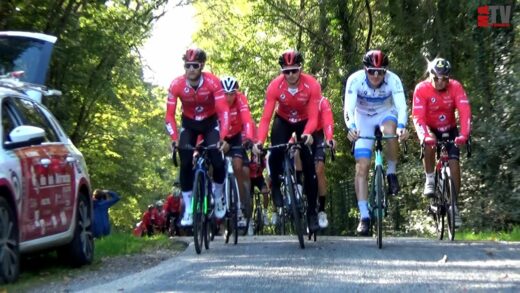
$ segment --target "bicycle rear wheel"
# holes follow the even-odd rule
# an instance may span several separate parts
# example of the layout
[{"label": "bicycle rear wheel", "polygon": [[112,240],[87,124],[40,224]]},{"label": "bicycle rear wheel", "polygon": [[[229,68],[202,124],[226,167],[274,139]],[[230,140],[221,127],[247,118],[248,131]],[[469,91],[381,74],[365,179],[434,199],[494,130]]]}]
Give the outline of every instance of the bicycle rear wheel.
[{"label": "bicycle rear wheel", "polygon": [[447,216],[448,214],[448,233],[449,239],[450,241],[454,241],[455,237],[455,216],[456,198],[456,194],[455,187],[453,181],[451,177],[448,177],[447,180],[445,187],[446,193],[446,201],[449,206]]},{"label": "bicycle rear wheel", "polygon": [[201,174],[197,172],[196,177],[194,182],[193,197],[193,205],[194,209],[193,214],[194,217],[193,222],[194,246],[197,254],[200,254],[202,249],[204,233],[203,228],[204,224],[203,216],[204,218],[203,211],[203,195],[204,189]]},{"label": "bicycle rear wheel", "polygon": [[383,228],[383,222],[382,224],[383,217],[383,213],[384,205],[383,207],[384,197],[384,186],[383,171],[381,166],[377,166],[375,174],[375,205],[376,203],[375,212],[376,223],[377,241],[377,245],[380,250],[382,248]]},{"label": "bicycle rear wheel", "polygon": [[233,228],[233,241],[235,245],[238,243],[238,235],[239,231],[238,226],[238,186],[236,178],[233,176],[229,176],[230,184],[231,190],[230,188],[231,196],[231,209],[232,211],[231,216],[231,220]]},{"label": "bicycle rear wheel", "polygon": [[211,219],[210,218],[209,213],[207,210],[209,205],[209,201],[208,196],[204,196],[203,213],[203,229],[202,229],[204,244],[205,249],[208,250],[210,246],[210,231],[211,233],[210,223]]},{"label": "bicycle rear wheel", "polygon": [[255,194],[255,207],[254,212],[255,210],[254,217],[255,235],[259,235],[262,234],[263,230],[263,219],[262,208],[261,203],[259,199],[260,195],[259,194]]}]

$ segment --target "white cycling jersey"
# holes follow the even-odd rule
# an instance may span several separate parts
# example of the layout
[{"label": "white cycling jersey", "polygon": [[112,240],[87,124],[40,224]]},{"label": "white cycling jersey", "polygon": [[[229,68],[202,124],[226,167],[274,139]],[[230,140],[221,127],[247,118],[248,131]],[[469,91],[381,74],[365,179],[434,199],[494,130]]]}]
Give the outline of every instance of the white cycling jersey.
[{"label": "white cycling jersey", "polygon": [[394,73],[387,70],[382,83],[378,88],[372,88],[369,83],[365,70],[359,70],[351,75],[347,80],[345,89],[344,108],[344,116],[346,125],[349,129],[356,128],[354,117],[356,112],[371,117],[395,108],[397,111],[397,128],[405,128],[408,119],[406,102],[403,87],[400,78]]}]

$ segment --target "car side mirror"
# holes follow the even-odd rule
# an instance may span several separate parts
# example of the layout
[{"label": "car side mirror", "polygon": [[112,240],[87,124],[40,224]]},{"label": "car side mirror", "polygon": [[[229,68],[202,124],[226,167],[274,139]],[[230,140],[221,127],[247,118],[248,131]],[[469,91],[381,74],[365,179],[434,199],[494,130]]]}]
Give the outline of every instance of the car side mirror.
[{"label": "car side mirror", "polygon": [[45,139],[45,130],[39,127],[32,126],[28,125],[24,125],[14,128],[9,134],[9,140],[4,142],[4,149],[11,149],[28,146],[41,144]]}]

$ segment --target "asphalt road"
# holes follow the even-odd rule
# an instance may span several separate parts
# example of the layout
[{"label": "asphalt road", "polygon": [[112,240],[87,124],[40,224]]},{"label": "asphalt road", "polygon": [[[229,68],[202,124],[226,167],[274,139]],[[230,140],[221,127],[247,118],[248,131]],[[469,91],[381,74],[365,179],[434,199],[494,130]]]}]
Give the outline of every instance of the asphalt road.
[{"label": "asphalt road", "polygon": [[383,250],[378,250],[374,238],[332,237],[319,237],[317,242],[307,242],[304,250],[299,248],[296,237],[263,236],[259,237],[240,237],[238,245],[224,244],[223,237],[217,237],[208,250],[203,250],[201,255],[196,254],[191,242],[186,251],[148,270],[103,284],[93,283],[92,287],[85,288],[84,292],[155,292],[159,291],[202,292],[255,292],[259,291],[280,292],[363,292],[371,291],[382,292],[394,291],[399,292],[491,291],[510,292],[520,292],[520,243],[442,241],[416,238],[385,238]]}]

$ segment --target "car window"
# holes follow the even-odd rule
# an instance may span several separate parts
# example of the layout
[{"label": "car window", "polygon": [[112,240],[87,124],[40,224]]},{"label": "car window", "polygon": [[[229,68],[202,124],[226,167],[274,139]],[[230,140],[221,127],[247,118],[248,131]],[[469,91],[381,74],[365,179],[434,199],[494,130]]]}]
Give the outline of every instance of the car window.
[{"label": "car window", "polygon": [[10,137],[9,136],[10,132],[16,127],[15,119],[13,114],[12,109],[9,108],[7,102],[3,102],[1,110],[2,128],[3,133],[2,134],[2,138],[3,142],[7,142],[11,141]]},{"label": "car window", "polygon": [[56,132],[48,120],[43,113],[34,102],[24,99],[9,99],[16,107],[21,116],[22,121],[24,125],[29,125],[39,127],[45,130],[45,142],[56,142],[60,141],[58,136]]}]

